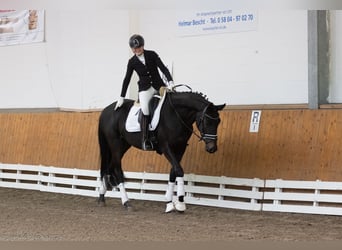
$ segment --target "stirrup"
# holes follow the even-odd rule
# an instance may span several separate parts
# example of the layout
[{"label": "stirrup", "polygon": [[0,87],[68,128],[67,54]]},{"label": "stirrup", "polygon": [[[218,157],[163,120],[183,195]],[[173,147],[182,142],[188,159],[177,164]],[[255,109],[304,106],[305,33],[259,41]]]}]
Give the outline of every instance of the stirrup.
[{"label": "stirrup", "polygon": [[142,145],[142,149],[145,151],[152,151],[154,150],[152,142],[148,140],[144,140],[146,141],[143,141]]}]

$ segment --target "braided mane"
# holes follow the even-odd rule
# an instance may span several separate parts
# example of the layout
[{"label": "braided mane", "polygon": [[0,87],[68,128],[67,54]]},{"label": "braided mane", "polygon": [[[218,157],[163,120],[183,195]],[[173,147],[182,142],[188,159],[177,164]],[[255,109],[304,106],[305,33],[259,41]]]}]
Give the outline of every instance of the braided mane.
[{"label": "braided mane", "polygon": [[206,95],[201,92],[194,92],[190,91],[186,93],[190,93],[198,95],[205,99],[207,101],[209,101],[207,95]]},{"label": "braided mane", "polygon": [[207,96],[208,95],[206,95],[201,92],[199,92],[195,91],[197,92],[189,91],[185,91],[183,92],[174,92],[177,94],[185,94],[192,95],[195,97],[193,98],[198,98],[198,97],[202,99],[207,103],[208,102],[210,102]]},{"label": "braided mane", "polygon": [[175,90],[178,87],[187,87],[185,88],[189,89],[189,91],[173,92],[174,93],[182,93],[194,95],[201,97],[206,101],[209,102],[209,101],[206,95],[201,92],[193,92],[191,87],[186,84],[179,84],[175,86]]}]

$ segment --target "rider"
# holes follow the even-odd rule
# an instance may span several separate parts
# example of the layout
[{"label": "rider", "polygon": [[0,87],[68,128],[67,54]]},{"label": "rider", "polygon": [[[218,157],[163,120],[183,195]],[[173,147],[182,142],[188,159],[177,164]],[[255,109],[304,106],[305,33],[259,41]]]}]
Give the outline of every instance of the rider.
[{"label": "rider", "polygon": [[142,132],[142,150],[153,150],[153,146],[148,137],[148,129],[150,121],[150,116],[148,104],[153,96],[160,88],[165,85],[158,71],[158,67],[168,80],[168,87],[172,89],[174,86],[172,77],[168,69],[163,63],[157,53],[153,51],[144,49],[144,39],[141,35],[135,34],[129,38],[129,45],[135,55],[129,59],[125,76],[123,81],[121,95],[115,107],[115,110],[123,104],[133,71],[136,71],[139,77],[138,86],[139,91],[138,95],[143,115],[140,124]]}]

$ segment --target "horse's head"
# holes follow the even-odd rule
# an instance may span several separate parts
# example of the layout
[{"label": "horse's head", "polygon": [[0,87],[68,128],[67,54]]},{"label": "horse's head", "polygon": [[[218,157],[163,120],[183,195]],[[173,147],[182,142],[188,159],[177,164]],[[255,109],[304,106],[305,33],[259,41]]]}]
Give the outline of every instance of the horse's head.
[{"label": "horse's head", "polygon": [[204,109],[203,111],[197,113],[196,120],[196,124],[201,134],[201,138],[205,143],[206,147],[206,151],[210,153],[213,153],[217,151],[217,132],[218,126],[220,122],[219,112],[218,111],[222,110],[224,108],[225,104],[221,105],[214,105],[210,102]]}]

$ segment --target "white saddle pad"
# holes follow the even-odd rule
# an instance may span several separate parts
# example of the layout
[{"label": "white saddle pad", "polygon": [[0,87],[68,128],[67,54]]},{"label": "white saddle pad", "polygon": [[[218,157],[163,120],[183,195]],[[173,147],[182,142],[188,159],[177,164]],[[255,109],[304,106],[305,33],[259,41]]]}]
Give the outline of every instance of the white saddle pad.
[{"label": "white saddle pad", "polygon": [[[141,108],[140,109],[140,104],[134,104],[131,108],[127,118],[125,126],[127,131],[130,132],[137,132],[141,131],[140,123],[138,122],[138,118]],[[152,118],[151,123],[149,126],[149,131],[154,131],[156,128],[159,122],[161,108],[165,100],[166,92],[161,98],[155,111]]]}]

